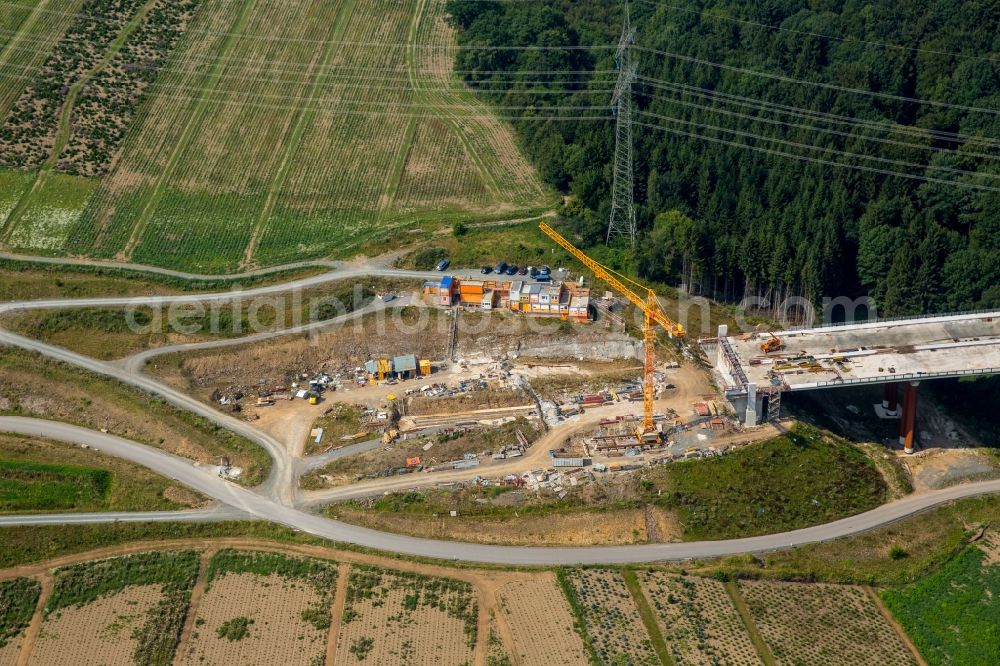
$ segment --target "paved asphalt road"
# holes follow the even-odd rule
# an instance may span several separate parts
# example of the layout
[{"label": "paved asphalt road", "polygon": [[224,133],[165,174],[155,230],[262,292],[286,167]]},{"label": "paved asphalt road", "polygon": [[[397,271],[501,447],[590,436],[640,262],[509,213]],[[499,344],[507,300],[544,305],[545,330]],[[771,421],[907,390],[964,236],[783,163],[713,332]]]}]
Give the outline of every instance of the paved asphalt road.
[{"label": "paved asphalt road", "polygon": [[[967,484],[902,499],[852,517],[826,524],[785,533],[733,540],[623,546],[577,547],[516,547],[484,545],[416,538],[381,532],[345,524],[282,505],[264,496],[221,479],[183,459],[125,439],[67,424],[20,417],[0,417],[0,431],[47,437],[67,442],[92,446],[110,454],[126,458],[179,481],[204,494],[248,514],[324,538],[402,554],[452,560],[514,565],[605,564],[694,559],[767,551],[834,539],[874,529],[955,499],[1000,492],[1000,480]],[[7,516],[2,524],[37,524],[38,516]],[[80,516],[62,516],[63,522],[81,522]]]}]

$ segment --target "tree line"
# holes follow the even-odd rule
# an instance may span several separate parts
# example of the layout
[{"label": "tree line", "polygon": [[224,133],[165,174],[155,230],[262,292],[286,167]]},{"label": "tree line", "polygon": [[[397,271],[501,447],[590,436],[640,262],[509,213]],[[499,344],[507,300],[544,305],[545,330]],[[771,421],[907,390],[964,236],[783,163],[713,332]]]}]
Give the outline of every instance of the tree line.
[{"label": "tree line", "polygon": [[[701,0],[677,5],[668,0],[634,1],[631,20],[637,29],[634,139],[637,216],[640,238],[636,251],[612,255],[645,278],[674,284],[720,299],[804,297],[871,296],[882,314],[898,315],[1000,306],[1000,54],[1000,1],[947,0],[934,3],[846,0]],[[454,66],[483,99],[510,109],[523,148],[546,182],[571,196],[564,212],[583,243],[601,253],[611,204],[614,128],[609,105],[616,75],[614,49],[621,31],[624,4],[595,0],[550,0],[544,3],[449,0],[449,10],[461,48]]]}]

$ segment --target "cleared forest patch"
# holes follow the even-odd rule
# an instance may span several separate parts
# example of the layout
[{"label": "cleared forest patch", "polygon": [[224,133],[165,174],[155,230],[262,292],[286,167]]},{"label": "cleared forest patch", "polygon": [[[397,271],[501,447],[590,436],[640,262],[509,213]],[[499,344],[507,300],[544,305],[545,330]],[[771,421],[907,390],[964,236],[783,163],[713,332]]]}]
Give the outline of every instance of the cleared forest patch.
[{"label": "cleared forest patch", "polygon": [[190,642],[183,656],[184,663],[201,664],[253,663],[265,665],[312,664],[325,653],[327,632],[330,626],[330,606],[336,588],[337,570],[335,563],[270,553],[223,550],[213,556],[208,569],[208,587],[200,602]]},{"label": "cleared forest patch", "polygon": [[457,665],[472,662],[473,649],[476,644],[479,613],[472,586],[465,582],[361,565],[352,565],[349,576],[346,602],[336,648],[336,663],[351,664],[364,662],[382,664],[392,663]]},{"label": "cleared forest patch", "polygon": [[198,553],[189,551],[148,552],[67,566],[56,570],[53,595],[46,603],[41,631],[33,649],[31,663],[128,664],[169,664],[172,660],[198,569]]},{"label": "cleared forest patch", "polygon": [[842,664],[901,665],[910,665],[915,663],[909,651],[881,614],[873,600],[859,587],[821,584],[748,581],[740,581],[739,586],[753,619],[765,641],[780,664],[803,663],[836,666]]},{"label": "cleared forest patch", "polygon": [[644,593],[655,613],[667,646],[677,663],[711,666],[720,663],[736,666],[753,666],[761,663],[749,635],[727,593],[723,583],[709,579],[650,571],[639,571],[638,576]]},{"label": "cleared forest patch", "polygon": [[660,662],[644,626],[637,606],[620,572],[615,570],[583,569],[560,573],[564,592],[568,596],[577,618],[581,630],[589,641],[591,654],[601,664],[616,664],[627,663],[636,666],[657,666]]},{"label": "cleared forest patch", "polygon": [[582,641],[574,629],[574,620],[571,608],[552,577],[546,580],[513,581],[500,588],[497,593],[498,605],[511,632],[518,660],[523,666],[574,666],[587,662],[587,655]]}]

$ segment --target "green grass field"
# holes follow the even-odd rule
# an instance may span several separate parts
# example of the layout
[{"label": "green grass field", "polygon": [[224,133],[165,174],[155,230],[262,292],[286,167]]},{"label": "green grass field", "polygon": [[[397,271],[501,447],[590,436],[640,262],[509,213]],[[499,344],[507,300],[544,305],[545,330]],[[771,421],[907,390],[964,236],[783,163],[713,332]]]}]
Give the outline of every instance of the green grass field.
[{"label": "green grass field", "polygon": [[111,474],[105,470],[69,465],[0,460],[0,511],[15,512],[45,510],[53,511],[98,508],[104,504],[111,486]]},{"label": "green grass field", "polygon": [[68,512],[83,511],[137,511],[182,509],[204,501],[198,495],[143,467],[124,460],[59,442],[0,433],[0,513]]},{"label": "green grass field", "polygon": [[[444,0],[310,0],[299,3],[272,3],[261,0],[200,0],[197,10],[142,101],[107,176],[76,182],[43,171],[44,182],[27,196],[19,186],[0,196],[0,213],[15,213],[0,229],[0,246],[35,253],[72,253],[216,273],[324,256],[348,256],[369,244],[392,238],[410,229],[428,229],[459,219],[512,218],[555,205],[557,198],[543,186],[515,144],[512,131],[469,92],[452,72],[453,36],[443,14]],[[0,21],[20,41],[42,31],[49,49],[68,28],[71,18],[30,22],[32,2],[20,0],[18,10],[0,10]],[[26,88],[24,78],[0,77],[0,102]]]},{"label": "green grass field", "polygon": [[799,424],[783,436],[750,446],[720,458],[676,463],[655,469],[650,478],[656,503],[678,514],[686,540],[736,538],[784,531],[828,522],[871,509],[887,500],[887,486],[878,470],[866,456],[852,446],[814,428]]},{"label": "green grass field", "polygon": [[969,546],[939,570],[913,584],[903,588],[885,590],[882,594],[883,600],[911,637],[929,664],[1000,664],[1000,564],[986,562],[986,553],[974,546]]}]

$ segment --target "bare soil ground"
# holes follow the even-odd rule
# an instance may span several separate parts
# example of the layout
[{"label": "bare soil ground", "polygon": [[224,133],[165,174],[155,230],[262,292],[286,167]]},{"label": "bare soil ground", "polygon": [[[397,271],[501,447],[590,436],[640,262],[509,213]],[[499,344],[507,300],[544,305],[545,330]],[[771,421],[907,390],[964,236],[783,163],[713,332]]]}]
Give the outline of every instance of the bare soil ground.
[{"label": "bare soil ground", "polygon": [[498,589],[497,598],[502,619],[508,624],[515,651],[517,662],[523,666],[574,666],[587,662],[587,656],[582,640],[573,628],[574,620],[571,609],[552,575],[547,574],[539,580],[510,582]]},{"label": "bare soil ground", "polygon": [[479,612],[472,587],[462,582],[401,575],[382,569],[351,567],[345,608],[338,634],[335,662],[343,664],[360,663],[371,657],[374,663],[437,664],[454,664],[471,663],[478,638],[466,632],[470,626],[464,618],[470,616],[471,628],[475,631],[479,624]]},{"label": "bare soil ground", "polygon": [[130,666],[134,663],[133,654],[139,643],[131,634],[145,622],[147,614],[163,596],[159,585],[131,586],[116,594],[99,599],[84,606],[61,609],[45,619],[28,663],[43,666],[51,664],[92,664],[96,666]]},{"label": "bare soil ground", "polygon": [[582,511],[564,514],[547,514],[538,516],[510,517],[499,519],[438,517],[420,516],[367,511],[352,508],[348,505],[338,505],[336,513],[338,519],[379,530],[418,536],[503,545],[601,545],[646,543],[648,539],[643,509],[595,511]]},{"label": "bare soil ground", "polygon": [[[182,664],[216,664],[251,663],[264,665],[309,664],[325,651],[326,631],[318,629],[302,619],[302,613],[319,601],[319,595],[308,585],[290,581],[278,575],[262,576],[251,574],[228,574],[214,582],[201,599],[190,642],[182,656]],[[216,633],[224,623],[238,617],[245,617],[253,621],[245,638],[233,641]]]},{"label": "bare soil ground", "polygon": [[910,652],[893,629],[887,625],[878,608],[862,588],[852,586],[754,581],[740,581],[739,586],[756,625],[779,663],[802,663],[837,666],[841,664],[869,664],[873,666],[910,665],[915,663]]},{"label": "bare soil ground", "polygon": [[678,663],[709,666],[720,663],[736,666],[754,666],[761,662],[749,635],[727,593],[723,583],[709,579],[646,571],[637,574],[644,593],[654,611],[670,652]]}]

